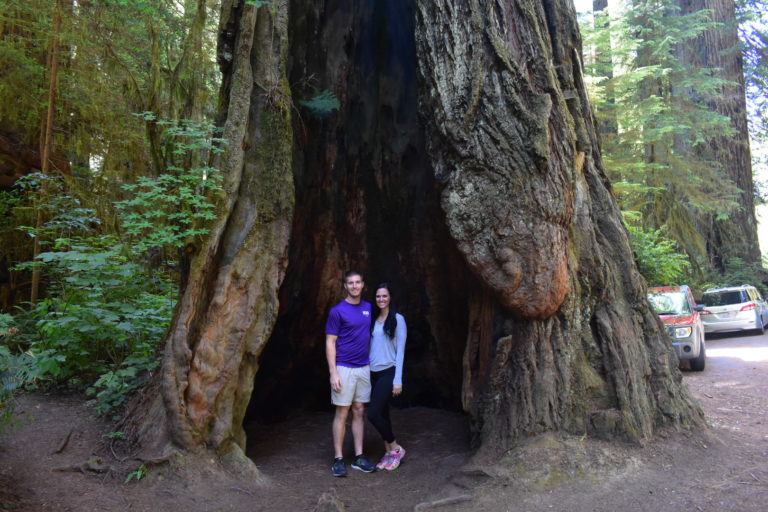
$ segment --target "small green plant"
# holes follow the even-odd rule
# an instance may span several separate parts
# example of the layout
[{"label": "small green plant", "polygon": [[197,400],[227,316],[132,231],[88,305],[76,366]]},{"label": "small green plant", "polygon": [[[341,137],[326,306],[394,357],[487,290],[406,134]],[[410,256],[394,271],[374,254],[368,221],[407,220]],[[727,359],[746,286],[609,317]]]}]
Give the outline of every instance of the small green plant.
[{"label": "small green plant", "polygon": [[15,353],[9,346],[8,340],[14,336],[17,330],[10,314],[0,314],[0,433],[2,433],[14,424],[15,396],[16,392],[24,386],[30,383],[34,379],[31,370],[29,355],[22,353]]},{"label": "small green plant", "polygon": [[139,481],[146,476],[148,470],[145,464],[143,464],[134,471],[128,474],[124,482],[126,484],[133,480]]},{"label": "small green plant", "polygon": [[308,109],[311,115],[321,118],[328,118],[332,113],[340,108],[340,103],[338,99],[332,91],[326,90],[319,93],[310,99],[298,102]]},{"label": "small green plant", "polygon": [[0,313],[0,336],[6,336],[9,330],[14,328],[14,321],[12,315],[7,314],[3,313]]},{"label": "small green plant", "polygon": [[[158,366],[159,362],[154,356],[152,358],[133,355],[122,362],[117,369],[105,371],[86,391],[87,395],[96,397],[96,413],[104,415],[120,410],[131,393],[145,384],[152,371]],[[113,419],[118,420],[120,415],[113,415]]]}]

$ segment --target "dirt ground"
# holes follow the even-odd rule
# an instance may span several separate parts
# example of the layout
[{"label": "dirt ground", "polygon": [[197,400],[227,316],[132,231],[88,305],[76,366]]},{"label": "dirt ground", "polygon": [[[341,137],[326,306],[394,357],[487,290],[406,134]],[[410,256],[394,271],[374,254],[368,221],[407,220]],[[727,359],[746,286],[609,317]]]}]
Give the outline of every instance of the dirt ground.
[{"label": "dirt ground", "polygon": [[[425,408],[394,410],[393,421],[409,456],[398,471],[365,474],[352,470],[346,479],[330,476],[330,412],[301,413],[277,425],[248,425],[249,439],[248,453],[266,478],[260,483],[229,478],[214,458],[192,466],[166,465],[154,468],[139,482],[123,483],[127,475],[139,467],[138,461],[113,458],[104,437],[111,427],[93,417],[83,397],[36,394],[21,396],[18,408],[19,427],[0,437],[0,511],[174,511],[195,512],[284,510],[291,511],[336,510],[536,511],[603,512],[622,510],[641,511],[768,511],[768,335],[708,338],[708,360],[705,372],[684,372],[685,381],[704,408],[711,428],[706,433],[668,432],[642,447],[610,444],[591,439],[542,436],[524,444],[494,464],[484,464],[468,449],[468,425],[464,415]],[[375,433],[369,428],[366,433],[366,450],[372,459],[382,454]],[[95,474],[88,466],[105,471]]]}]

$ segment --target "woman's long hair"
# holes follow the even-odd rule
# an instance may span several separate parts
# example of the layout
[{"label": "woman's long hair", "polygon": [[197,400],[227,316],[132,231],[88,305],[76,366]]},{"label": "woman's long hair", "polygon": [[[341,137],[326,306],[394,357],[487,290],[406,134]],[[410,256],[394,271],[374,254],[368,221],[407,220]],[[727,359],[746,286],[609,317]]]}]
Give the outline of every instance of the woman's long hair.
[{"label": "woman's long hair", "polygon": [[[389,292],[390,298],[389,310],[383,326],[383,330],[387,337],[394,340],[397,325],[396,312],[396,308],[392,297],[392,293],[388,283],[385,282],[378,285],[375,289],[374,293],[379,289],[385,289]],[[371,333],[373,333],[374,326],[381,310],[376,306],[375,295],[373,303],[376,314],[372,315],[371,322]]]}]

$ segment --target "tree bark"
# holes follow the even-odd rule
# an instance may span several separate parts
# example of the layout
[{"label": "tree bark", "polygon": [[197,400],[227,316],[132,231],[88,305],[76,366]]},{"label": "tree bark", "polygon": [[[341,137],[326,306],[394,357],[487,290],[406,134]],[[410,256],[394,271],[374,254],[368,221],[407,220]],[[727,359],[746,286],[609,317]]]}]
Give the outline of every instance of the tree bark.
[{"label": "tree bark", "polygon": [[736,201],[740,206],[725,219],[719,219],[713,214],[700,216],[700,230],[705,240],[710,261],[717,270],[724,271],[727,263],[734,257],[740,258],[748,263],[760,263],[761,259],[757,235],[757,226],[754,208],[754,189],[748,129],[742,54],[740,48],[734,0],[679,0],[682,15],[704,9],[712,9],[712,19],[721,25],[700,35],[695,44],[688,44],[680,49],[683,63],[716,70],[717,76],[728,82],[720,91],[705,100],[715,111],[730,118],[732,127],[736,130],[736,135],[718,137],[703,147],[695,149],[705,158],[718,162],[722,170],[741,191]]}]

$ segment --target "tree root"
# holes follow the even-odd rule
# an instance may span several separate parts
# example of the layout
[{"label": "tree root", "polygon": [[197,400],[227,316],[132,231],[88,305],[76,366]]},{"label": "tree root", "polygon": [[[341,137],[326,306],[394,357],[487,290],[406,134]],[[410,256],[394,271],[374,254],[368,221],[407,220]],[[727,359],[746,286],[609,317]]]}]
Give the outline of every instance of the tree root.
[{"label": "tree root", "polygon": [[103,473],[109,473],[114,472],[114,468],[110,465],[106,464],[101,457],[94,456],[86,461],[79,463],[65,466],[61,466],[52,468],[52,471],[77,471],[84,474]]},{"label": "tree root", "polygon": [[428,502],[424,502],[417,504],[414,508],[414,512],[445,506],[451,505],[468,501],[470,501],[475,498],[470,495],[458,495]]},{"label": "tree root", "polygon": [[59,444],[57,448],[52,452],[51,451],[51,455],[55,454],[59,454],[63,452],[67,446],[73,431],[72,427],[70,430]]},{"label": "tree root", "polygon": [[169,462],[173,457],[178,454],[174,452],[163,456],[151,458],[134,458],[141,462],[148,467],[160,465]]}]

